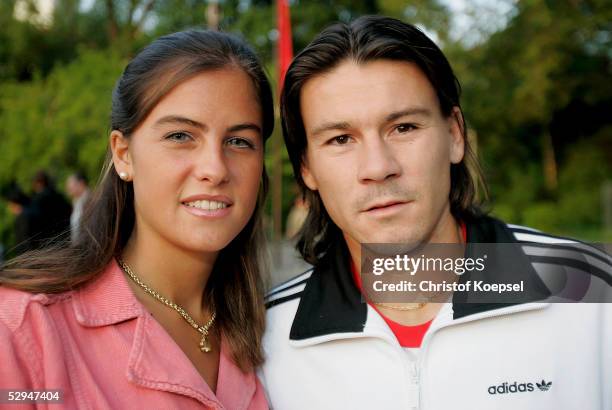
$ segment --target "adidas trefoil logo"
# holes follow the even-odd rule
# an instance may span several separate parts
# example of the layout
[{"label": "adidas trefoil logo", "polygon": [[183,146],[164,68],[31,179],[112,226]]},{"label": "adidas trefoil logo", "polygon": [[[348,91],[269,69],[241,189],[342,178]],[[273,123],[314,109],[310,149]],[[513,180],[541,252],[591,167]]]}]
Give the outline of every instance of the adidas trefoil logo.
[{"label": "adidas trefoil logo", "polygon": [[547,383],[543,378],[541,382],[541,383],[536,382],[536,386],[542,391],[548,391],[550,388],[552,384],[552,381]]}]

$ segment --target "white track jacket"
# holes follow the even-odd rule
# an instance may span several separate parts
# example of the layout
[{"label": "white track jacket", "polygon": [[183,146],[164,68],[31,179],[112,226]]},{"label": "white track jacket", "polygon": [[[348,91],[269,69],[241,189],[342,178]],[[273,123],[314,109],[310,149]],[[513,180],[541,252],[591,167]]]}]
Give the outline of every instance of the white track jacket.
[{"label": "white track jacket", "polygon": [[[612,303],[567,303],[533,302],[510,305],[447,303],[434,320],[417,352],[404,350],[379,314],[362,301],[348,268],[348,251],[340,240],[327,254],[324,261],[313,269],[274,289],[268,297],[267,330],[264,339],[266,361],[259,375],[266,389],[271,408],[275,410],[374,409],[414,409],[579,410],[612,409]],[[607,291],[612,289],[612,259],[606,253],[587,245],[484,217],[467,224],[467,242],[516,242],[525,248],[524,254],[515,256],[525,263],[521,276],[534,287],[548,284],[551,270],[568,281],[583,275]],[[566,247],[564,254],[555,255],[548,252],[554,246]],[[547,247],[546,255],[538,254],[538,247]],[[574,258],[571,252],[578,252],[580,257]]]}]

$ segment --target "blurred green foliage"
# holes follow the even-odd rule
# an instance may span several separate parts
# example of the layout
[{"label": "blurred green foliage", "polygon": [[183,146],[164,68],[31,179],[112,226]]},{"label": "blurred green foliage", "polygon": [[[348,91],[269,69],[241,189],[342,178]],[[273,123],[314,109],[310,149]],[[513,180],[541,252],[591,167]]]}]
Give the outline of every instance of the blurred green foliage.
[{"label": "blurred green foliage", "polygon": [[110,92],[116,79],[120,74],[125,60],[108,50],[84,50],[70,63],[58,66],[46,77],[37,76],[28,82],[4,82],[0,96],[0,121],[2,125],[0,144],[3,160],[0,169],[0,181],[15,179],[23,186],[27,187],[37,169],[42,168],[52,170],[56,177],[62,178],[75,169],[82,170],[94,181],[102,165],[102,159],[105,152],[109,126]]},{"label": "blurred green foliage", "polygon": [[[477,135],[477,147],[491,191],[490,206],[493,213],[511,222],[525,224],[560,234],[575,235],[588,240],[612,241],[612,233],[603,229],[601,186],[612,177],[612,3],[604,0],[521,0],[512,5],[506,25],[472,43],[450,36],[452,17],[446,3],[436,0],[332,0],[318,1],[292,0],[291,4],[294,50],[299,51],[323,28],[334,21],[347,21],[361,14],[385,14],[416,24],[433,33],[450,60],[463,87],[463,106],[470,129]],[[79,0],[56,0],[52,18],[46,23],[15,18],[16,0],[0,1],[0,185],[15,179],[28,191],[33,174],[40,168],[49,170],[62,187],[65,177],[75,169],[83,170],[93,182],[98,177],[107,144],[111,90],[125,63],[140,48],[159,35],[191,27],[206,27],[206,1],[198,0],[92,0],[87,10]],[[220,0],[220,28],[244,36],[260,54],[276,87],[275,59],[276,19],[274,4],[271,0]],[[283,212],[286,216],[295,194],[288,156],[282,151]],[[11,219],[4,206],[0,205],[0,242],[11,245]],[[21,0],[34,15],[37,1]],[[266,161],[269,173],[273,165],[269,143]],[[272,138],[280,139],[280,125]]]},{"label": "blurred green foliage", "polygon": [[506,27],[490,36],[486,41],[467,50],[460,44],[449,44],[447,51],[464,88],[464,108],[470,127],[477,131],[479,151],[491,190],[493,213],[516,223],[529,225],[560,234],[576,235],[591,240],[604,240],[612,234],[604,231],[602,185],[612,177],[612,3],[605,1],[563,1],[526,0],[518,2]]}]

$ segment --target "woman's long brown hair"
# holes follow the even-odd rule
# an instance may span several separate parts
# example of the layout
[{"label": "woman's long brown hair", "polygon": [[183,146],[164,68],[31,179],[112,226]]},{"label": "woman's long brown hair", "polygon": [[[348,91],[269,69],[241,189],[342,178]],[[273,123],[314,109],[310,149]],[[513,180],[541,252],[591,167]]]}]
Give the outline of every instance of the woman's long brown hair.
[{"label": "woman's long brown hair", "polygon": [[[144,49],[128,64],[113,91],[111,121],[111,129],[121,131],[127,139],[154,107],[174,86],[198,73],[227,68],[241,69],[249,75],[255,88],[262,111],[264,140],[270,136],[274,125],[272,95],[269,83],[259,61],[251,49],[241,39],[225,33],[192,30],[173,34],[159,38]],[[0,272],[0,285],[34,293],[58,293],[73,290],[95,279],[122,250],[131,235],[135,221],[133,188],[131,183],[122,181],[115,171],[109,149],[99,182],[83,214],[77,243],[71,244],[67,235],[56,239],[43,248],[23,254],[7,262]],[[263,300],[262,274],[265,246],[261,215],[263,204],[267,190],[268,179],[264,168],[256,210],[245,227],[231,243],[220,252],[205,290],[205,297],[212,298],[217,312],[219,328],[227,339],[234,361],[243,371],[248,371],[264,362],[261,340],[264,329],[265,310]]]}]

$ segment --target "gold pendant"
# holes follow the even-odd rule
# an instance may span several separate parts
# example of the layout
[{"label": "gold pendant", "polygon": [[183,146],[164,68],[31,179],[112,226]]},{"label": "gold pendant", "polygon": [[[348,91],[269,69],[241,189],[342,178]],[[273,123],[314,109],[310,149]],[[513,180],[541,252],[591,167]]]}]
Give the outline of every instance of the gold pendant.
[{"label": "gold pendant", "polygon": [[211,344],[207,337],[207,335],[202,335],[201,342],[200,340],[199,346],[201,351],[207,353],[211,351],[212,349]]}]

